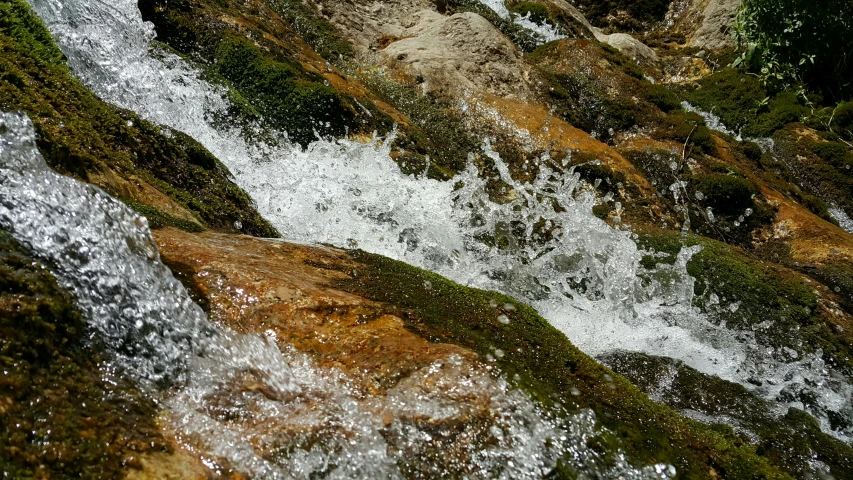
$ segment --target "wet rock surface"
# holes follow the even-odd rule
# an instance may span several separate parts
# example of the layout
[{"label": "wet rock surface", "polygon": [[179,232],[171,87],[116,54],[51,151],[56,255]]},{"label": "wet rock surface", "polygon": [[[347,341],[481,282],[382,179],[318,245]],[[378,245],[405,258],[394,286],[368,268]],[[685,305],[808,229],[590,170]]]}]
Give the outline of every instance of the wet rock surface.
[{"label": "wet rock surface", "polygon": [[[0,438],[1,471],[25,476],[84,475],[144,478],[265,478],[300,464],[318,474],[382,475],[421,478],[501,471],[569,479],[594,470],[603,476],[666,475],[668,463],[684,478],[804,478],[814,475],[851,476],[850,401],[853,342],[853,239],[850,231],[853,106],[777,89],[730,65],[737,54],[730,27],[740,1],[607,2],[427,1],[140,1],[130,12],[154,23],[152,56],[171,61],[160,75],[192,65],[230,107],[206,109],[211,125],[252,146],[232,168],[188,134],[103,102],[73,76],[50,34],[21,0],[0,0],[0,110],[23,110],[34,122],[39,150],[54,170],[98,186],[147,217],[165,262],[213,322],[246,337],[229,337],[225,352],[278,352],[286,365],[316,375],[302,384],[281,384],[265,369],[198,360],[199,377],[224,380],[169,392],[158,406],[121,373],[98,371],[110,350],[80,340],[86,328],[68,297],[26,248],[1,235],[5,343],[0,358],[10,370],[0,384],[0,416],[21,427]],[[666,313],[666,329],[708,319],[689,335],[722,350],[732,338],[754,359],[741,365],[751,373],[724,380],[679,360],[638,352],[613,352],[599,356],[611,371],[584,355],[534,310],[506,296],[459,286],[428,272],[366,252],[244,236],[273,237],[288,205],[273,205],[277,188],[302,189],[308,177],[269,166],[290,157],[317,164],[316,181],[326,181],[334,170],[317,158],[334,155],[341,165],[377,163],[379,154],[391,157],[402,170],[373,183],[407,176],[403,196],[369,204],[365,187],[341,191],[352,211],[337,218],[359,218],[380,232],[397,227],[405,257],[426,252],[431,265],[472,262],[462,247],[446,256],[403,219],[395,207],[424,200],[416,182],[454,179],[462,192],[482,176],[487,195],[461,198],[497,215],[503,205],[540,216],[534,205],[565,209],[553,180],[534,184],[539,173],[582,181],[569,194],[638,245],[631,272],[661,291],[678,282],[678,268],[690,274],[688,314]],[[573,301],[602,300],[591,268],[559,285],[524,276],[562,233],[551,219],[516,216],[476,236],[473,248],[524,261],[499,268],[485,263],[475,279],[539,301],[560,290]],[[352,440],[365,449],[329,469],[321,466]],[[519,447],[512,434],[533,444],[522,467],[506,463]],[[573,428],[579,443],[559,446],[550,440]],[[357,227],[339,246],[369,244]],[[372,146],[397,123],[400,133],[386,146]],[[582,255],[557,259],[566,271],[587,260]],[[626,330],[651,319],[633,312],[622,325]],[[250,170],[269,172],[258,189]],[[335,201],[314,204],[319,219]],[[276,149],[293,140],[301,155]],[[560,303],[579,312],[592,303]],[[672,340],[667,329],[658,342],[664,350]],[[56,426],[50,433],[41,426],[49,416]],[[596,321],[626,314],[613,309]],[[438,219],[444,206],[428,201]],[[678,252],[702,247],[686,258]]]}]

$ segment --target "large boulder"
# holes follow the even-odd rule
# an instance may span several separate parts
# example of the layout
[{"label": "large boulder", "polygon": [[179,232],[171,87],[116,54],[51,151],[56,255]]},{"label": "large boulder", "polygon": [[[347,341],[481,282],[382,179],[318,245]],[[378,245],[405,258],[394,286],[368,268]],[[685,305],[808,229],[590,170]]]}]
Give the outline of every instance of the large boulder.
[{"label": "large boulder", "polygon": [[380,64],[404,73],[422,83],[426,92],[450,99],[462,99],[472,94],[487,93],[503,97],[526,99],[530,97],[529,70],[519,49],[487,20],[474,13],[461,13],[450,16],[444,16],[432,10],[423,10],[413,17],[414,24],[402,32],[402,39],[392,42],[380,52]]},{"label": "large boulder", "polygon": [[743,0],[710,0],[704,9],[702,22],[690,39],[690,45],[707,49],[719,49],[734,46],[735,40],[732,29],[738,9]]}]

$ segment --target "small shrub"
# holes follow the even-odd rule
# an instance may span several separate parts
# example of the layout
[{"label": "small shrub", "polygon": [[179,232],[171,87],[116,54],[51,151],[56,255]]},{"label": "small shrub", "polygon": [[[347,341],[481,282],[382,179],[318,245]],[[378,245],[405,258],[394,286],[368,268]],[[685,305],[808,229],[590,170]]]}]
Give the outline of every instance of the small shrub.
[{"label": "small shrub", "polygon": [[853,3],[848,0],[745,0],[739,10],[735,29],[741,43],[745,50],[740,60],[766,80],[775,80],[790,84],[805,83],[836,98],[850,94],[853,89],[850,79],[853,74],[853,62],[849,57],[853,47]]}]

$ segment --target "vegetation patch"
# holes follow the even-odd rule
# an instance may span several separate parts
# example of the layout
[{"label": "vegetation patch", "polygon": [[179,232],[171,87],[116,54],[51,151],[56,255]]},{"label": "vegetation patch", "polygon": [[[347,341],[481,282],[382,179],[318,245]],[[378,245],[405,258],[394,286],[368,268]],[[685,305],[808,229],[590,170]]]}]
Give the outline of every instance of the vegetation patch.
[{"label": "vegetation patch", "polygon": [[809,135],[806,127],[800,124],[794,124],[775,133],[773,137],[777,146],[777,154],[791,170],[799,185],[812,195],[832,201],[849,215],[853,215],[853,149],[844,143],[825,141],[814,135]]},{"label": "vegetation patch", "polygon": [[803,0],[745,0],[739,10],[735,28],[744,51],[739,61],[766,81],[775,81],[790,85],[804,84],[814,91],[822,92],[829,101],[849,100],[853,90],[853,64],[848,55],[853,48],[853,4],[848,0],[825,0],[818,2]]},{"label": "vegetation patch", "polygon": [[653,133],[656,138],[676,141],[686,146],[690,151],[689,153],[701,154],[702,153],[713,154],[715,150],[715,145],[710,132],[703,118],[699,115],[695,113],[682,110],[674,110],[664,117],[657,128]]},{"label": "vegetation patch", "polygon": [[760,80],[737,69],[725,68],[699,81],[698,88],[683,87],[680,92],[685,99],[695,106],[718,116],[730,130],[737,131],[746,137],[768,137],[791,122],[799,122],[811,114],[811,110],[801,102],[795,93],[784,91],[776,91],[766,86]]},{"label": "vegetation patch", "polygon": [[[313,42],[334,58],[335,53],[345,56],[340,39],[332,36],[332,30],[320,28],[323,23],[307,4],[296,8],[296,2],[282,0],[268,5],[262,4],[247,9],[243,3],[230,0],[211,2],[203,0],[183,0],[179,2],[167,2],[163,0],[141,0],[140,7],[143,19],[154,23],[158,39],[195,63],[209,75],[211,81],[221,83],[231,91],[232,110],[225,122],[243,124],[246,136],[257,136],[257,124],[287,133],[290,139],[304,147],[321,137],[341,137],[348,133],[371,133],[375,130],[390,131],[393,122],[369,101],[360,102],[355,98],[334,88],[318,73],[309,70],[294,59],[302,55],[299,43],[289,39],[295,32],[277,18],[274,12],[278,11],[317,35]],[[222,22],[224,15],[239,19],[232,23]],[[259,11],[260,6],[273,10]]]},{"label": "vegetation patch", "polygon": [[148,222],[149,227],[153,230],[168,227],[174,227],[189,232],[197,233],[205,230],[198,223],[173,216],[158,209],[152,206],[136,202],[129,202],[127,205],[141,215],[145,216]]},{"label": "vegetation patch", "polygon": [[315,52],[325,59],[338,62],[352,60],[354,53],[351,45],[319,12],[301,0],[265,0],[296,32],[299,36],[309,44]]},{"label": "vegetation patch", "polygon": [[270,59],[249,39],[227,35],[218,45],[214,59],[215,69],[223,78],[227,79],[265,120],[287,132],[290,138],[304,147],[321,136],[343,137],[349,128],[358,128],[355,109],[330,87],[325,85],[319,78],[311,78],[299,64],[282,59]]},{"label": "vegetation patch", "polygon": [[[399,83],[378,72],[372,71],[360,77],[364,84],[383,101],[391,105],[411,120],[411,124],[401,127],[395,145],[402,153],[402,157],[396,160],[406,174],[427,172],[429,178],[448,179],[465,169],[469,154],[479,151],[482,136],[476,135],[470,131],[461,114],[433,97],[423,94],[414,86],[410,86]],[[427,166],[427,155],[430,162]]]},{"label": "vegetation patch", "polygon": [[99,367],[108,359],[95,341],[89,340],[86,323],[75,306],[73,296],[61,288],[46,268],[5,232],[0,231],[0,365],[4,373],[0,378],[0,422],[4,426],[0,433],[0,469],[8,478],[120,478],[127,467],[139,466],[139,455],[152,451],[169,451],[169,447],[160,434],[154,420],[158,410],[154,402],[117,374],[106,375]]},{"label": "vegetation patch", "polygon": [[[248,196],[229,179],[230,173],[212,154],[190,137],[180,132],[152,124],[127,111],[116,108],[98,99],[72,76],[66,65],[57,62],[57,50],[44,26],[21,0],[0,0],[0,8],[21,18],[16,20],[5,17],[3,25],[25,25],[29,30],[0,28],[0,105],[0,109],[7,111],[21,110],[27,113],[33,122],[38,136],[37,144],[47,163],[56,170],[84,181],[93,181],[112,195],[126,202],[136,201],[125,187],[108,179],[115,175],[125,178],[140,178],[150,183],[195,214],[206,226],[232,232],[234,222],[241,221],[245,233],[267,237],[278,236],[277,232],[258,214]],[[38,47],[34,45],[36,41],[51,41]]]}]

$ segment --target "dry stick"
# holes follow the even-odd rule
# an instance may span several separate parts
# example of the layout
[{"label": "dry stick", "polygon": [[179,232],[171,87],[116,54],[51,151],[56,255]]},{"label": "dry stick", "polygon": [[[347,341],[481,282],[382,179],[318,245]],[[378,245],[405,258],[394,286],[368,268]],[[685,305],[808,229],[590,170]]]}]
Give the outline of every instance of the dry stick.
[{"label": "dry stick", "polygon": [[[687,137],[684,144],[682,154],[682,165],[685,160],[686,162],[687,150],[687,146],[693,134],[698,127],[698,124],[695,124],[690,132]],[[692,147],[691,150],[692,152]]]}]

